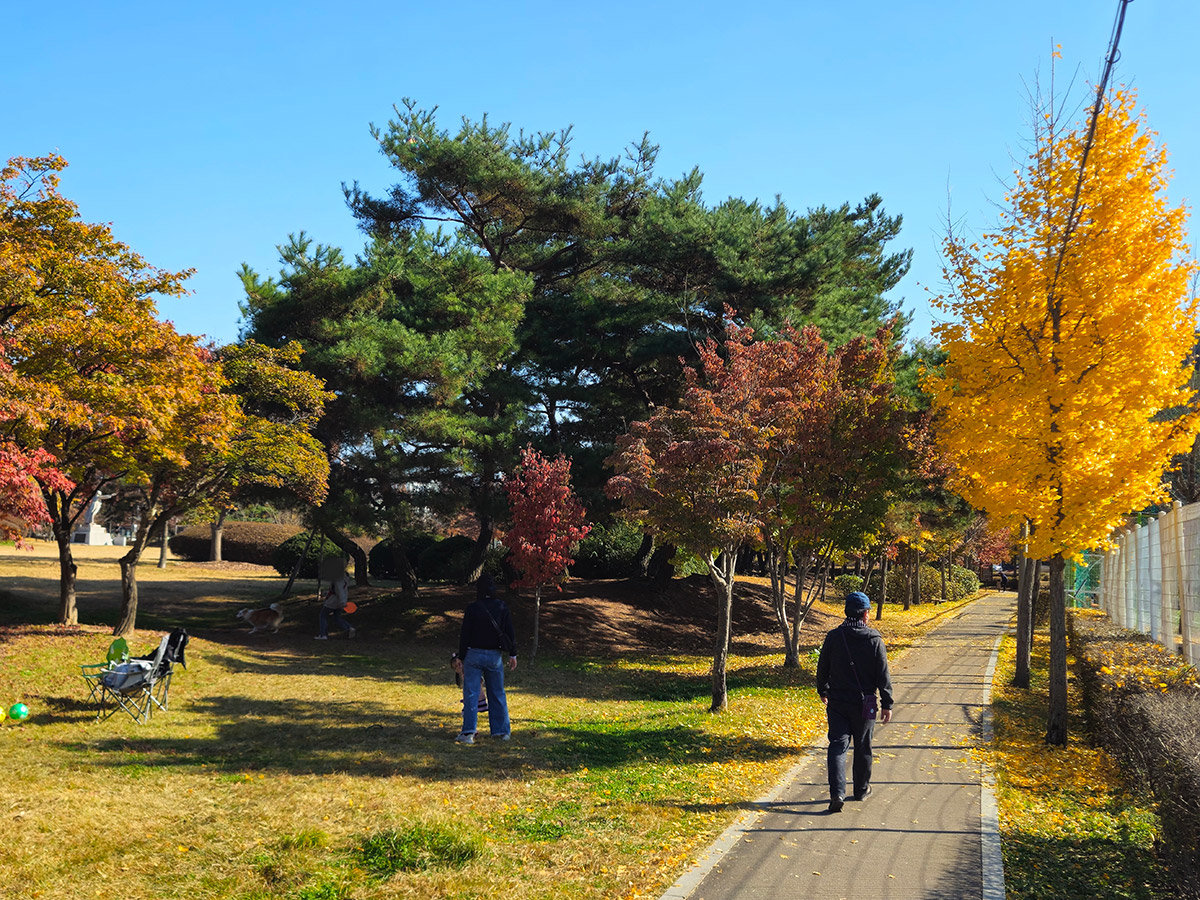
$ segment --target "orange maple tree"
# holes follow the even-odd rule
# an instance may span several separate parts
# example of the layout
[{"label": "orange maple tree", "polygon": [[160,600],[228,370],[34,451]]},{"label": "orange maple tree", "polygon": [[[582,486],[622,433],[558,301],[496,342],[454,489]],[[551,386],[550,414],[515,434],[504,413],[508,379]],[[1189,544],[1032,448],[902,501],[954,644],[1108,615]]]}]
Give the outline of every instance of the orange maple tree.
[{"label": "orange maple tree", "polygon": [[0,397],[8,415],[0,430],[8,446],[24,454],[46,453],[54,466],[34,472],[59,550],[60,570],[60,623],[76,624],[75,569],[70,547],[73,527],[94,496],[137,466],[131,451],[160,434],[163,425],[193,386],[180,378],[181,362],[195,355],[195,341],[156,319],[155,297],[181,294],[187,273],[171,273],[153,267],[113,236],[109,227],[81,221],[76,205],[58,192],[59,174],[67,165],[60,156],[13,158],[0,171],[0,339],[4,342],[9,366],[0,372]]}]

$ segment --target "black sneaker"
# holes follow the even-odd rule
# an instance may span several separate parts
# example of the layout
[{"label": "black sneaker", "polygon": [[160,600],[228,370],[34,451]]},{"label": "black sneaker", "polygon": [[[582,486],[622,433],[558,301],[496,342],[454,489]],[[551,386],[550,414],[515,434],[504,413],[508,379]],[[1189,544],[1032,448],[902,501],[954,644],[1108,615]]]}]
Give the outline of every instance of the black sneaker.
[{"label": "black sneaker", "polygon": [[873,790],[872,786],[869,783],[862,791],[854,794],[854,799],[857,801],[861,801],[871,794]]},{"label": "black sneaker", "polygon": [[839,813],[843,810],[844,801],[841,799],[831,799],[829,804],[828,811],[830,813]]}]

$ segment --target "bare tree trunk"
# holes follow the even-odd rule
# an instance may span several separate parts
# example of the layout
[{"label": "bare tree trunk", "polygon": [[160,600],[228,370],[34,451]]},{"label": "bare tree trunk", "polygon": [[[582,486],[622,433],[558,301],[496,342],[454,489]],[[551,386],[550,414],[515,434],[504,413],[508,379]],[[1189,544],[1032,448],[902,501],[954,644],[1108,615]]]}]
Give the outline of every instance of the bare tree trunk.
[{"label": "bare tree trunk", "polygon": [[341,531],[329,525],[320,525],[320,530],[344,553],[354,561],[355,586],[360,587],[369,586],[368,571],[368,558],[365,550]]},{"label": "bare tree trunk", "polygon": [[135,630],[139,599],[137,580],[137,566],[154,528],[159,524],[155,512],[156,505],[152,491],[152,501],[144,513],[129,549],[120,560],[122,591],[122,605],[118,621],[113,632],[114,636],[128,636]]},{"label": "bare tree trunk", "polygon": [[466,584],[473,584],[482,576],[486,563],[487,553],[495,534],[495,524],[491,515],[479,513],[479,532],[468,562],[466,577]]},{"label": "bare tree trunk", "polygon": [[415,597],[418,593],[419,585],[416,573],[403,547],[399,542],[395,542],[396,552],[395,560],[397,564],[399,579],[401,583],[401,587],[403,595]]},{"label": "bare tree trunk", "polygon": [[538,584],[535,588],[531,651],[530,655],[531,663],[536,660],[539,644],[540,599],[542,590],[542,585]]},{"label": "bare tree trunk", "polygon": [[783,668],[799,668],[798,644],[791,635],[786,606],[786,585],[787,562],[789,555],[789,547],[772,541],[766,543],[768,573],[771,580],[771,590],[772,604],[781,632],[785,654]]},{"label": "bare tree trunk", "polygon": [[69,523],[60,523],[56,518],[52,527],[58,550],[60,569],[60,593],[59,624],[66,625],[78,625],[78,616],[76,593],[77,567],[73,560],[71,545],[71,528]]},{"label": "bare tree trunk", "polygon": [[877,620],[882,620],[884,612],[884,605],[886,601],[887,589],[887,577],[889,569],[889,560],[885,550],[881,564],[881,589],[879,598],[877,604]]},{"label": "bare tree trunk", "polygon": [[731,615],[737,551],[737,546],[727,547],[714,559],[710,558],[707,564],[717,600],[717,625],[714,640],[714,658],[712,670],[712,703],[709,711],[719,712],[728,708],[726,675],[731,633]]},{"label": "bare tree trunk", "polygon": [[864,593],[869,593],[870,583],[870,579],[874,572],[876,564],[876,560],[874,556],[870,556],[867,561],[865,574],[860,574],[862,578],[862,589]]},{"label": "bare tree trunk", "polygon": [[634,563],[636,572],[642,577],[646,577],[647,573],[648,567],[654,547],[654,536],[648,531],[643,533],[641,544],[637,552]]},{"label": "bare tree trunk", "polygon": [[676,547],[671,544],[662,544],[654,550],[648,566],[648,574],[653,584],[657,586],[663,586],[669,583],[674,576],[675,570],[672,560],[676,553]]},{"label": "bare tree trunk", "polygon": [[160,554],[157,566],[160,570],[167,568],[168,552],[169,552],[168,543],[169,518],[164,516],[160,532],[161,540]]},{"label": "bare tree trunk", "polygon": [[948,598],[947,593],[947,584],[948,556],[943,556],[940,562],[941,602],[946,602]]},{"label": "bare tree trunk", "polygon": [[[1032,595],[1031,584],[1033,569],[1032,561],[1026,557],[1027,543],[1023,543],[1018,554],[1017,619],[1014,678],[1012,682],[1014,686],[1025,689],[1029,689],[1031,676]],[[1022,538],[1028,539],[1028,521],[1022,524]]]},{"label": "bare tree trunk", "polygon": [[228,508],[222,508],[219,513],[217,519],[210,524],[211,537],[210,550],[210,561],[221,562],[223,551],[223,525],[228,513]]},{"label": "bare tree trunk", "polygon": [[296,560],[292,568],[288,581],[280,595],[281,600],[287,597],[290,593],[304,561],[306,560],[317,530],[314,526],[308,530],[308,535],[303,552]]},{"label": "bare tree trunk", "polygon": [[1049,708],[1046,743],[1055,746],[1065,746],[1068,734],[1068,698],[1066,613],[1064,576],[1065,560],[1060,552],[1049,560],[1050,582],[1050,613]]}]

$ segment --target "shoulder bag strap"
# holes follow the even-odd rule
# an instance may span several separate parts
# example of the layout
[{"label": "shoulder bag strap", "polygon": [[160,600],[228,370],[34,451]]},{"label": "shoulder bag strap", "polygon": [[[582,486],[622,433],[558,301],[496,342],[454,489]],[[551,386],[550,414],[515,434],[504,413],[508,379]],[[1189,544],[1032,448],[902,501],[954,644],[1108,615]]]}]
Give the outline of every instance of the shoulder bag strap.
[{"label": "shoulder bag strap", "polygon": [[509,652],[511,655],[515,655],[515,647],[511,648],[507,646],[508,642],[507,637],[502,630],[484,603],[481,601],[481,606],[499,637],[502,648]]},{"label": "shoulder bag strap", "polygon": [[865,698],[866,694],[861,685],[851,651],[843,629],[840,625],[838,629],[846,648],[851,671],[861,695]]}]

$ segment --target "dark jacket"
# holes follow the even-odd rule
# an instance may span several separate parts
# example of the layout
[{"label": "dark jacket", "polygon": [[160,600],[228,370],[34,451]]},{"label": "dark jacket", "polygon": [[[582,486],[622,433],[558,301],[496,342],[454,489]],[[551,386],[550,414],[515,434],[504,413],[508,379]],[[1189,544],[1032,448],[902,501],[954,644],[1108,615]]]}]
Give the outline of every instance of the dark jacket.
[{"label": "dark jacket", "polygon": [[[882,709],[891,709],[893,705],[892,687],[884,643],[880,632],[862,623],[846,623],[827,633],[818,658],[816,678],[819,695],[841,705],[858,706],[863,693],[872,694],[878,691]],[[854,662],[854,669],[850,665],[851,654]]]},{"label": "dark jacket", "polygon": [[494,597],[484,597],[476,600],[466,608],[460,634],[459,658],[464,659],[468,648],[506,650],[511,657],[516,657],[515,633],[510,611],[501,599]]}]

